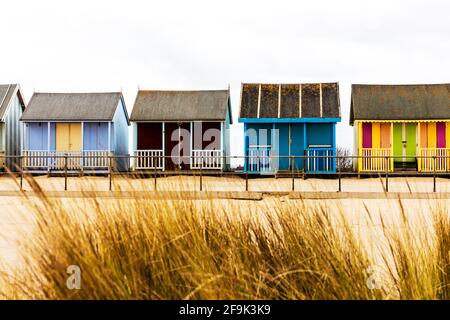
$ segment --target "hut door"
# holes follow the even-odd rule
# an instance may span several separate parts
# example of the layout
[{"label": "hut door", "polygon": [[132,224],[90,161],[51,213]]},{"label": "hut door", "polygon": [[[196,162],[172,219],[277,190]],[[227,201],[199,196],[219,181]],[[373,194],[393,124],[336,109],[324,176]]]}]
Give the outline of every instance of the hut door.
[{"label": "hut door", "polygon": [[81,146],[81,123],[56,123],[56,151],[81,151],[82,147]]},{"label": "hut door", "polygon": [[394,123],[394,157],[395,155],[394,161],[399,162],[415,162],[416,148],[416,123]]}]

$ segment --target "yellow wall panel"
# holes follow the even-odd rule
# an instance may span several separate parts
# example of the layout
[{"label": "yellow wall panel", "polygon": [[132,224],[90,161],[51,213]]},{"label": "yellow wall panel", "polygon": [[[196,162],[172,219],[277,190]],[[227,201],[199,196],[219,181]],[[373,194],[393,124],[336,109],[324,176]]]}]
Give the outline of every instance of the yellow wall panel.
[{"label": "yellow wall panel", "polygon": [[446,148],[450,148],[450,122],[446,122]]},{"label": "yellow wall panel", "polygon": [[372,148],[380,148],[380,123],[372,123]]},{"label": "yellow wall panel", "polygon": [[431,122],[427,124],[428,128],[427,133],[428,139],[427,138],[428,143],[428,148],[436,148],[436,124],[435,122]]}]

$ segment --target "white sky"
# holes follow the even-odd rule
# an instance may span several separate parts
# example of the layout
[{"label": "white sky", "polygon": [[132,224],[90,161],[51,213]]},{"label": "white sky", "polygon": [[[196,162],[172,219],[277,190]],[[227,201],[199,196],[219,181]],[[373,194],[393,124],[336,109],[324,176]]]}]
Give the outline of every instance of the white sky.
[{"label": "white sky", "polygon": [[114,91],[122,89],[129,112],[133,105],[138,86],[143,89],[223,89],[230,83],[235,124],[232,130],[232,154],[242,154],[243,142],[243,128],[237,121],[241,82],[317,82],[340,81],[342,123],[338,125],[337,144],[352,148],[352,129],[348,124],[351,83],[450,83],[450,2],[445,0],[404,0],[278,1],[195,1],[83,1],[16,1],[1,1],[0,27],[2,48],[0,52],[0,83],[20,83],[28,102],[34,91]]}]

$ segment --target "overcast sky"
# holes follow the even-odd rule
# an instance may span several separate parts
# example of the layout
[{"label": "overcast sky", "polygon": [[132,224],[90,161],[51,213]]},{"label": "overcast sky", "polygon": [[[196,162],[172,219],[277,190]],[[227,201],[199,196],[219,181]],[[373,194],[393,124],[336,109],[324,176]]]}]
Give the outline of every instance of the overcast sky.
[{"label": "overcast sky", "polygon": [[450,82],[450,1],[379,0],[373,1],[354,0],[328,1],[233,1],[154,1],[46,1],[2,1],[0,23],[1,36],[0,65],[0,83],[20,83],[28,102],[34,91],[114,91],[122,89],[129,112],[132,107],[138,87],[142,89],[223,89],[230,85],[235,124],[232,131],[232,154],[243,154],[242,125],[237,123],[241,82],[277,82],[291,83],[340,81],[342,123],[338,125],[337,144],[351,148],[353,144],[352,128],[348,124],[348,120],[351,83],[437,83]]}]

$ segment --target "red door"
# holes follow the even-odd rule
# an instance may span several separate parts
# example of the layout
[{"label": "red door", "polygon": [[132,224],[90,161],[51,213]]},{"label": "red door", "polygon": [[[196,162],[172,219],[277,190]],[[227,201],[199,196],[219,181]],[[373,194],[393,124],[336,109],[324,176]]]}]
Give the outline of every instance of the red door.
[{"label": "red door", "polygon": [[162,143],[162,123],[137,123],[137,150],[163,150]]}]

